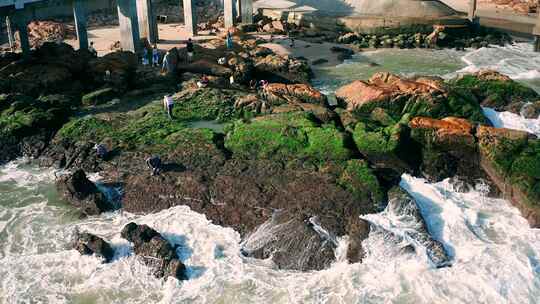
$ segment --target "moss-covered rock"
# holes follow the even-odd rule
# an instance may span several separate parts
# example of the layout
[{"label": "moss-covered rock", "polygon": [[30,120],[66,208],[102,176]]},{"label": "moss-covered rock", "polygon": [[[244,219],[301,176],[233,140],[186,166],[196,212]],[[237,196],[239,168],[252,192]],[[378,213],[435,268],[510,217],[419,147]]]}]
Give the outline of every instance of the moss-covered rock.
[{"label": "moss-covered rock", "polygon": [[530,102],[534,102],[540,99],[540,95],[532,89],[521,84],[499,73],[492,71],[482,71],[475,74],[463,75],[453,80],[449,81],[450,86],[462,92],[466,92],[474,95],[482,106],[493,108],[498,111],[511,111],[515,113],[519,113],[519,111],[524,104]]},{"label": "moss-covered rock", "polygon": [[506,129],[499,129],[490,127],[480,126],[476,133],[479,143],[479,148],[482,158],[482,166],[491,178],[503,192],[506,198],[519,208],[524,216],[533,227],[540,227],[540,140],[525,132]]},{"label": "moss-covered rock", "polygon": [[388,73],[377,73],[368,81],[356,81],[339,89],[336,93],[339,103],[359,117],[370,117],[375,120],[381,121],[385,124],[391,124],[391,120],[398,121],[405,115],[430,117],[439,119],[450,116],[463,118],[480,123],[486,123],[487,121],[477,100],[474,95],[458,86],[448,86],[441,79],[422,77],[407,79]]},{"label": "moss-covered rock", "polygon": [[338,184],[340,185],[350,192],[357,198],[359,202],[371,202],[371,206],[364,206],[364,212],[376,212],[381,210],[385,196],[377,178],[366,161],[357,159],[351,159],[344,164],[342,172],[338,179]]},{"label": "moss-covered rock", "polygon": [[298,113],[289,113],[262,117],[251,122],[236,122],[225,139],[225,147],[231,151],[237,157],[251,159],[273,159],[287,161],[296,159],[313,161],[316,165],[328,161],[344,161],[351,157],[352,151],[347,147],[345,134],[340,131],[333,125],[319,125],[306,113],[300,112]]}]

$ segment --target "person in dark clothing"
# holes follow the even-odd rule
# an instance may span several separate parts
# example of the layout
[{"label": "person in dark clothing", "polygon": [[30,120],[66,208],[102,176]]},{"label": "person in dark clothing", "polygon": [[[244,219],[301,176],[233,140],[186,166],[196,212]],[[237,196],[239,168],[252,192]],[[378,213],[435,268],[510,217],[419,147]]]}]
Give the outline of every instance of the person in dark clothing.
[{"label": "person in dark clothing", "polygon": [[160,157],[156,155],[155,155],[146,159],[146,163],[150,170],[151,168],[152,172],[152,176],[158,176],[161,171],[162,163]]},{"label": "person in dark clothing", "polygon": [[99,143],[101,144],[96,144],[94,147],[96,151],[96,154],[98,158],[104,159],[106,158],[108,153],[107,149],[104,144],[103,144]]},{"label": "person in dark clothing", "polygon": [[194,55],[194,46],[191,38],[189,38],[187,44],[186,48],[187,52],[187,62],[191,62]]}]

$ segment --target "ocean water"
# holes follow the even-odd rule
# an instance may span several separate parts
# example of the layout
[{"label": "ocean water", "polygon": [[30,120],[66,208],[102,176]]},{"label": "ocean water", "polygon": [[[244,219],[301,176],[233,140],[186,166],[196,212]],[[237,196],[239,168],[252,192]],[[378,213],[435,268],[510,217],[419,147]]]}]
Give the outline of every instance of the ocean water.
[{"label": "ocean water", "polygon": [[[59,200],[54,187],[55,171],[36,167],[21,159],[0,167],[0,303],[491,303],[539,303],[540,295],[540,229],[530,229],[525,219],[505,200],[485,197],[485,185],[480,184],[466,193],[457,193],[448,182],[432,183],[404,174],[400,186],[416,198],[432,235],[444,244],[452,258],[452,267],[436,269],[428,261],[422,249],[412,252],[404,249],[408,244],[400,235],[404,232],[399,218],[383,213],[364,216],[376,227],[364,243],[367,253],[364,263],[348,264],[344,258],[348,238],[341,238],[336,253],[337,261],[327,270],[304,273],[276,270],[270,262],[243,257],[240,253],[239,235],[234,230],[214,225],[203,216],[181,206],[150,215],[135,215],[119,211],[79,220],[67,205]],[[521,75],[532,75],[539,70],[538,55],[529,53],[526,45],[512,47],[487,49],[466,53],[450,51],[425,51],[410,50],[396,55],[394,50],[375,52],[369,55],[381,65],[377,69],[386,69],[407,75],[415,73],[446,76],[459,71],[487,66],[495,66],[502,61],[515,62],[513,70],[503,70],[507,65],[499,64],[501,71],[519,79]],[[179,245],[177,252],[188,268],[189,280],[155,279],[132,253],[131,245],[120,237],[120,229],[130,221],[147,224],[160,232],[172,243]],[[76,230],[93,232],[111,242],[116,252],[112,263],[104,264],[95,257],[81,255],[68,246]],[[361,71],[362,65],[354,60],[327,72],[341,77],[334,82],[320,78],[317,86],[330,91],[343,82],[369,75],[372,71]],[[535,122],[521,117],[485,109],[487,116],[497,125],[528,130],[537,133]],[[526,83],[534,83],[537,79],[531,77]],[[444,63],[440,58],[454,58]],[[498,59],[487,60],[487,55]],[[528,56],[528,61],[518,61]]]}]

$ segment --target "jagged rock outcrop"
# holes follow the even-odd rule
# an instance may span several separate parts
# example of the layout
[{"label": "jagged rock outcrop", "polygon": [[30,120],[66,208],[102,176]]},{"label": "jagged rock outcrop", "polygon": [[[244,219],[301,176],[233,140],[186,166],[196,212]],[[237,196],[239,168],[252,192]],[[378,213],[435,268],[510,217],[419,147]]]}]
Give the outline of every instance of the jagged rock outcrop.
[{"label": "jagged rock outcrop", "polygon": [[388,213],[391,218],[395,218],[399,219],[390,228],[405,232],[399,237],[404,237],[407,241],[411,242],[417,251],[421,248],[425,251],[427,256],[436,267],[443,267],[450,266],[450,258],[446,250],[441,242],[433,238],[429,231],[426,223],[423,217],[415,199],[402,189],[398,187],[393,187],[388,193],[388,204],[384,212]]},{"label": "jagged rock outcrop", "polygon": [[85,172],[80,169],[71,174],[60,178],[56,183],[57,188],[62,197],[75,207],[79,208],[82,213],[86,215],[95,215],[104,212],[114,210],[113,204],[107,200],[107,197],[101,192],[99,190],[96,185],[87,178]]},{"label": "jagged rock outcrop", "polygon": [[292,84],[270,83],[265,88],[265,92],[267,96],[268,101],[272,103],[277,105],[285,103],[310,103],[322,105],[326,105],[326,96],[321,93],[317,90],[311,86],[307,84]]},{"label": "jagged rock outcrop", "polygon": [[501,191],[504,197],[510,200],[521,212],[532,227],[540,227],[540,140],[533,135],[525,132],[507,129],[494,128],[485,126],[479,126],[476,132],[476,136],[478,139],[481,162],[480,163],[485,172]]},{"label": "jagged rock outcrop", "polygon": [[123,227],[121,234],[122,237],[133,243],[133,249],[135,254],[141,258],[144,263],[152,269],[152,273],[158,278],[171,276],[180,280],[184,280],[188,279],[185,265],[178,259],[175,248],[155,230],[146,225],[139,225],[132,222]]},{"label": "jagged rock outcrop", "polygon": [[75,239],[73,246],[81,255],[94,255],[100,258],[104,259],[105,262],[110,262],[114,256],[114,251],[110,245],[110,244],[101,238],[95,235],[91,234],[87,232],[77,233]]}]

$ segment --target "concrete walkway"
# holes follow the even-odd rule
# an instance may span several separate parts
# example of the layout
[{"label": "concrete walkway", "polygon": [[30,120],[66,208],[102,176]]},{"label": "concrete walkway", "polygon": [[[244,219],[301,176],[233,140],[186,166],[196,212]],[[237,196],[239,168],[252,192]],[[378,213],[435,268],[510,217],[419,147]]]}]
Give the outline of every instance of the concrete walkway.
[{"label": "concrete walkway", "polygon": [[[537,15],[525,15],[519,14],[509,8],[491,3],[491,2],[479,0],[478,3],[477,13],[480,19],[480,23],[485,26],[508,31],[515,34],[527,36],[531,34],[533,28],[537,21]],[[469,0],[440,0],[443,2],[458,11],[465,13],[468,12]]]}]

